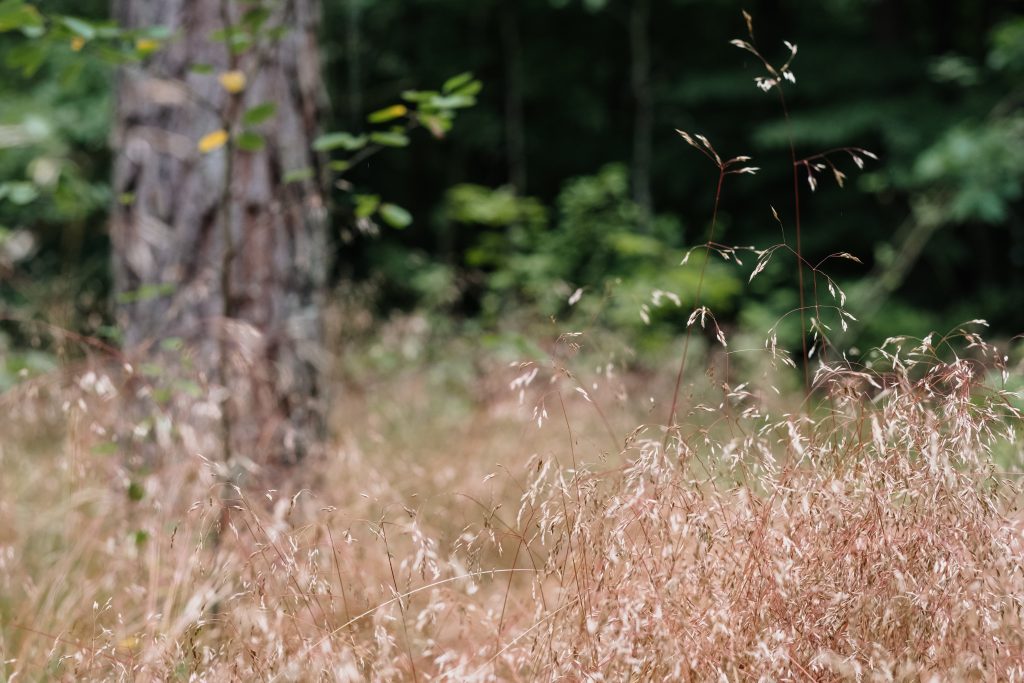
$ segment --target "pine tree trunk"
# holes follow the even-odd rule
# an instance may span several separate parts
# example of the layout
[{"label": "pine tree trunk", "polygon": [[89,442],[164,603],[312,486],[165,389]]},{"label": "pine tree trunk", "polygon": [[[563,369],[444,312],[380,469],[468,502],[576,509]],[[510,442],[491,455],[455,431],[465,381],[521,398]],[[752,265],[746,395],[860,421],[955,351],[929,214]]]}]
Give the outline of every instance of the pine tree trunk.
[{"label": "pine tree trunk", "polygon": [[[260,3],[231,0],[114,0],[114,15],[125,28],[167,27],[171,36],[140,64],[123,68],[118,87],[114,190],[119,199],[111,222],[117,313],[126,346],[146,358],[168,362],[168,338],[183,341],[191,366],[213,389],[211,401],[181,421],[207,449],[212,440],[228,459],[247,458],[261,464],[295,463],[321,439],[324,427],[321,306],[327,270],[326,215],[315,172],[302,179],[285,182],[288,172],[317,167],[310,145],[316,129],[320,86],[316,37],[319,15],[315,0],[264,1],[270,15],[263,27],[282,27],[278,35],[261,37],[250,48],[231,55],[223,39],[244,37],[243,15]],[[264,139],[263,149],[247,152],[235,146],[243,112],[263,103],[274,103],[277,113],[254,128]],[[197,141],[218,128],[232,131],[230,142],[215,151],[201,153]],[[217,77],[232,69],[245,73],[245,88],[232,95]],[[197,65],[212,66],[212,73],[199,72]]]}]

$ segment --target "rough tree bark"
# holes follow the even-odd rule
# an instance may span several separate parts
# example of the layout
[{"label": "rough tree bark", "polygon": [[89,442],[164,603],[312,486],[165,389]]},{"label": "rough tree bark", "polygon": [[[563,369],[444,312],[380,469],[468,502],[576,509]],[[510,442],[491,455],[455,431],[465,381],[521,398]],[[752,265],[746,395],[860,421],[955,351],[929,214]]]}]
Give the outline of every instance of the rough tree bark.
[{"label": "rough tree bark", "polygon": [[[324,426],[321,303],[326,276],[326,215],[315,172],[306,179],[284,181],[289,171],[317,167],[310,145],[317,126],[320,80],[316,39],[319,16],[316,0],[268,0],[262,4],[271,12],[266,25],[285,29],[275,38],[266,37],[235,56],[217,36],[238,37],[243,13],[260,3],[231,0],[113,0],[115,16],[124,28],[168,27],[172,36],[140,65],[123,68],[118,84],[114,190],[121,199],[113,213],[111,226],[117,311],[126,347],[150,358],[160,355],[161,341],[172,337],[184,341],[193,368],[214,388],[213,400],[205,403],[206,426],[184,419],[190,429],[212,438],[227,459],[248,458],[258,463],[278,464],[296,462],[320,441]],[[256,127],[266,143],[260,151],[243,151],[234,144],[242,111],[268,102],[276,105],[276,114]],[[234,133],[226,146],[207,154],[200,153],[196,141],[222,127]],[[217,76],[233,69],[245,73],[245,88],[232,95]],[[212,73],[196,73],[195,65],[212,65]]]}]

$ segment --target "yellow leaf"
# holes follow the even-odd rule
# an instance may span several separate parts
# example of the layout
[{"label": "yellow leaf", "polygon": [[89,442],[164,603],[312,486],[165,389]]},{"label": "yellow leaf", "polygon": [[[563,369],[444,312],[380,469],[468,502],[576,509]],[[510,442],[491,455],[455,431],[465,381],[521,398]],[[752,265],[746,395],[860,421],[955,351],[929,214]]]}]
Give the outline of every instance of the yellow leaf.
[{"label": "yellow leaf", "polygon": [[216,150],[225,145],[229,138],[228,132],[224,129],[220,129],[203,136],[198,143],[198,148],[201,153],[205,154]]},{"label": "yellow leaf", "polygon": [[71,41],[70,45],[72,50],[76,52],[80,51],[84,46],[86,41],[83,37],[79,36],[74,36]]},{"label": "yellow leaf", "polygon": [[381,123],[405,116],[408,112],[407,106],[401,104],[397,104],[375,112],[369,115],[368,120],[372,123]]},{"label": "yellow leaf", "polygon": [[246,76],[241,70],[232,70],[220,74],[219,81],[222,87],[228,92],[235,95],[245,89],[246,83]]},{"label": "yellow leaf", "polygon": [[147,38],[138,38],[135,44],[137,51],[145,55],[147,55],[157,50],[160,46],[160,42],[156,40]]}]

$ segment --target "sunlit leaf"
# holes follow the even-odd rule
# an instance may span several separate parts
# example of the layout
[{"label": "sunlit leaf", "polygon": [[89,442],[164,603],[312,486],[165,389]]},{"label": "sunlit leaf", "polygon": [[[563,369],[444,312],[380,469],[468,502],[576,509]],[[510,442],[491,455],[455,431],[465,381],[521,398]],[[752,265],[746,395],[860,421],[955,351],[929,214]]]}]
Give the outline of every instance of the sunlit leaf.
[{"label": "sunlit leaf", "polygon": [[448,79],[442,86],[442,92],[448,95],[473,80],[473,74],[470,72],[464,72]]},{"label": "sunlit leaf", "polygon": [[197,146],[199,151],[204,154],[212,152],[224,146],[227,142],[229,138],[228,132],[222,128],[207,134],[200,139]]},{"label": "sunlit leaf", "polygon": [[407,90],[402,93],[402,98],[408,102],[419,103],[426,102],[440,94],[435,91],[425,91]]},{"label": "sunlit leaf", "polygon": [[376,195],[356,195],[354,199],[356,203],[355,210],[355,214],[357,218],[366,218],[372,215],[378,208],[381,202],[380,197]]},{"label": "sunlit leaf", "polygon": [[448,109],[467,108],[475,105],[476,101],[474,97],[466,95],[451,95],[447,96],[441,96],[434,98],[429,102],[430,106],[439,109]]},{"label": "sunlit leaf", "polygon": [[412,222],[412,216],[407,210],[400,206],[390,203],[385,203],[380,206],[379,211],[380,217],[390,226],[397,229],[402,229],[408,227]]},{"label": "sunlit leaf", "polygon": [[90,40],[96,37],[96,32],[94,27],[87,21],[75,17],[67,16],[63,16],[60,20],[63,25],[76,35],[86,40]]},{"label": "sunlit leaf", "polygon": [[480,93],[483,88],[482,82],[478,80],[473,80],[454,90],[448,94],[455,96],[465,96],[472,97]]},{"label": "sunlit leaf", "polygon": [[408,113],[407,107],[401,104],[397,104],[371,113],[367,118],[370,123],[382,123],[403,117]]},{"label": "sunlit leaf", "polygon": [[371,134],[370,139],[373,143],[388,147],[406,147],[409,143],[409,137],[400,131],[393,131],[391,132],[376,132]]},{"label": "sunlit leaf", "polygon": [[355,151],[365,146],[369,140],[366,135],[360,135],[356,136],[346,132],[334,132],[319,136],[313,143],[313,149],[317,151],[329,151],[337,149],[342,149],[346,151]]},{"label": "sunlit leaf", "polygon": [[23,30],[31,28],[38,28],[43,26],[43,19],[35,6],[25,3],[20,0],[7,0],[0,3],[0,33],[15,30]]},{"label": "sunlit leaf", "polygon": [[222,73],[218,78],[220,84],[228,93],[237,94],[241,92],[245,89],[247,81],[245,73],[239,70],[233,70]]},{"label": "sunlit leaf", "polygon": [[161,46],[160,41],[150,38],[140,38],[136,40],[135,47],[140,56],[146,56],[158,50]]}]

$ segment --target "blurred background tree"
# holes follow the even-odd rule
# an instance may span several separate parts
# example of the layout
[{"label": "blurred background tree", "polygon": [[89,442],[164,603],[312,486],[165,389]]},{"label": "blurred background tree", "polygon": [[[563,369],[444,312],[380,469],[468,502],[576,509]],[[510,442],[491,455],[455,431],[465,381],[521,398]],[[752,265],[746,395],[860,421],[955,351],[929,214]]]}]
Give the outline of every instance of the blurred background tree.
[{"label": "blurred background tree", "polygon": [[113,17],[121,29],[146,34],[135,39],[136,54],[119,69],[112,144],[115,151],[113,189],[116,199],[110,219],[117,324],[126,348],[148,359],[166,345],[187,349],[188,364],[206,381],[223,389],[218,422],[200,429],[218,433],[228,461],[233,455],[295,463],[324,433],[323,311],[327,271],[326,207],[313,169],[318,165],[312,146],[319,130],[321,87],[318,49],[319,7],[311,0],[272,2],[116,0]]},{"label": "blurred background tree", "polygon": [[[705,133],[725,155],[750,154],[762,171],[725,190],[719,220],[721,242],[767,246],[784,239],[769,206],[777,207],[783,226],[792,225],[788,139],[791,133],[801,157],[840,145],[861,145],[880,156],[841,190],[826,183],[804,197],[804,251],[811,262],[839,249],[855,253],[866,265],[844,262],[834,268],[861,320],[845,341],[865,347],[895,333],[920,334],[982,316],[1004,337],[1024,328],[1024,229],[1020,186],[1024,175],[1024,16],[1010,0],[787,2],[570,0],[323,0],[322,71],[330,105],[322,129],[363,133],[366,113],[391,105],[396,95],[471,69],[485,84],[477,105],[440,144],[381,154],[347,173],[328,202],[339,207],[329,227],[335,283],[370,282],[376,313],[420,307],[444,323],[491,329],[520,327],[524,319],[564,313],[568,296],[578,289],[607,298],[607,324],[629,326],[653,344],[681,330],[687,316],[673,306],[649,310],[650,328],[639,313],[654,287],[688,300],[692,267],[677,266],[686,248],[703,242],[713,198],[713,175],[678,138],[674,128]],[[0,37],[6,103],[0,122],[4,174],[0,194],[3,283],[0,295],[7,317],[44,318],[90,334],[113,335],[107,213],[117,205],[106,144],[113,115],[110,68],[98,49],[78,48],[72,24],[50,42],[27,41],[17,31]],[[792,263],[778,258],[748,287],[748,269],[714,267],[704,293],[723,323],[761,334],[797,304]],[[785,56],[784,39],[799,44],[787,127],[775,100],[753,86],[761,65],[727,41],[744,35],[743,7],[756,18],[759,45],[770,60]],[[414,229],[378,231],[362,217],[353,196],[379,193],[408,210]],[[55,0],[46,9],[103,24],[109,11],[103,2],[72,3]],[[32,344],[23,326],[7,325],[4,344],[13,350]],[[798,327],[782,325],[780,343],[799,348]],[[8,375],[29,360],[7,352]],[[18,2],[3,1],[0,26]]]}]

